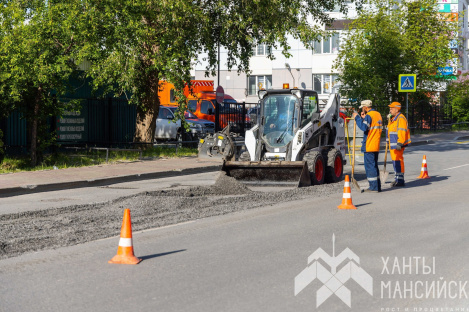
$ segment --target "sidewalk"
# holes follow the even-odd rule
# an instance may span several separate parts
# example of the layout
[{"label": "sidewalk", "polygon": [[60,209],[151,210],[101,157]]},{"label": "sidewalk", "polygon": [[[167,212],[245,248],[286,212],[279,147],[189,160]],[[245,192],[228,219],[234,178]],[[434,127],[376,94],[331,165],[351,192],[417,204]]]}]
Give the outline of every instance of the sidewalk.
[{"label": "sidewalk", "polygon": [[133,181],[199,173],[213,171],[219,171],[223,162],[215,160],[199,160],[195,157],[185,157],[183,158],[174,158],[151,160],[145,160],[130,162],[126,162],[85,167],[38,171],[29,171],[5,174],[0,175],[0,197],[5,197],[39,192],[95,186],[100,186]]},{"label": "sidewalk", "polygon": [[[4,197],[39,192],[85,187],[109,185],[117,183],[182,175],[214,171],[220,171],[222,163],[220,160],[200,160],[195,157],[185,157],[168,159],[148,160],[75,168],[13,173],[0,175],[0,197]],[[469,139],[469,131],[461,131],[459,132],[437,133],[417,135],[411,136],[413,146],[433,143],[437,141],[449,141],[457,139]]]}]

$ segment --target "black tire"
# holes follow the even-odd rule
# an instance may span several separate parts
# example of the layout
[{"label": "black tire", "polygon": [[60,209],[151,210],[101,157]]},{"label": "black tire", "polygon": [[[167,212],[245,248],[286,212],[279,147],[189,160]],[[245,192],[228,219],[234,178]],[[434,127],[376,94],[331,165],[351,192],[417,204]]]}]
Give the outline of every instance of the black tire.
[{"label": "black tire", "polygon": [[325,177],[326,166],[324,158],[320,152],[315,151],[309,153],[305,155],[304,160],[306,160],[308,164],[308,169],[310,173],[311,181],[312,185],[320,185],[324,183]]},{"label": "black tire", "polygon": [[326,177],[325,178],[326,183],[336,183],[342,180],[343,176],[343,159],[342,155],[340,151],[334,148],[328,152],[327,157]]}]

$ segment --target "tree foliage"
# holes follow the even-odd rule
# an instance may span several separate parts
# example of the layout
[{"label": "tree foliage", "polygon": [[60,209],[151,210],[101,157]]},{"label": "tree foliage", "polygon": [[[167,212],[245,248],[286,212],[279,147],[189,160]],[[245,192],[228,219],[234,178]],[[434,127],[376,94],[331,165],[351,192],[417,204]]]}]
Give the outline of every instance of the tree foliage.
[{"label": "tree foliage", "polygon": [[77,65],[86,59],[92,65],[85,73],[91,78],[96,89],[101,88],[120,96],[124,95],[133,103],[137,104],[137,125],[135,142],[152,142],[159,105],[158,90],[160,81],[164,79],[174,84],[181,107],[181,119],[185,108],[185,99],[182,91],[186,82],[190,82],[190,71],[199,55],[204,52],[208,55],[208,72],[216,70],[218,45],[228,50],[228,67],[247,72],[254,47],[260,43],[283,48],[284,54],[288,55],[288,35],[299,38],[308,46],[320,33],[320,24],[332,22],[326,13],[338,6],[345,12],[345,0],[160,0],[0,0],[0,107],[4,113],[18,108],[28,121],[31,137],[31,160],[33,165],[37,160],[37,148],[47,141],[39,131],[44,128],[46,117],[59,115],[68,106],[59,99],[71,89],[68,83],[72,74],[77,73]]},{"label": "tree foliage", "polygon": [[453,118],[460,122],[465,122],[469,121],[469,73],[464,73],[466,74],[461,75],[458,80],[452,83],[448,86],[447,93],[447,98],[450,104],[451,103]]},{"label": "tree foliage", "polygon": [[391,101],[403,101],[404,94],[398,92],[398,74],[417,74],[417,94],[411,94],[415,97],[421,97],[424,92],[435,90],[442,79],[435,75],[438,67],[444,67],[453,56],[449,43],[457,29],[457,22],[447,22],[439,12],[435,0],[420,0],[418,1],[404,1],[400,3],[392,1],[372,1],[370,6],[364,9],[358,18],[351,23],[348,31],[348,35],[340,51],[334,67],[339,73],[339,79],[342,83],[341,92],[349,98],[360,100],[371,99],[377,104],[387,104]]},{"label": "tree foliage", "polygon": [[106,86],[118,94],[126,94],[130,100],[138,105],[136,141],[150,142],[153,138],[159,103],[157,93],[159,80],[166,80],[174,84],[181,108],[181,119],[185,108],[185,99],[182,93],[185,83],[190,81],[190,71],[199,54],[205,51],[208,55],[208,72],[216,70],[218,45],[225,47],[228,54],[228,68],[237,67],[239,71],[248,71],[253,49],[259,42],[282,48],[287,55],[289,50],[287,35],[299,38],[308,46],[318,35],[320,29],[318,23],[330,22],[330,17],[324,12],[333,10],[335,6],[341,6],[345,11],[345,0],[244,0],[240,1],[228,0],[135,0],[131,1],[113,0],[91,1],[88,9],[91,19],[92,37],[85,51],[93,66],[89,73],[93,78],[96,86]]},{"label": "tree foliage", "polygon": [[79,41],[81,31],[79,27],[82,26],[83,10],[80,1],[71,2],[51,1],[37,1],[1,0],[0,5],[0,107],[3,113],[7,114],[14,109],[19,110],[27,120],[31,155],[31,166],[36,164],[38,155],[53,138],[46,122],[47,118],[51,116],[59,116],[68,104],[60,102],[59,97],[66,93],[69,88],[67,83],[70,77],[76,70],[76,64],[82,42]]}]

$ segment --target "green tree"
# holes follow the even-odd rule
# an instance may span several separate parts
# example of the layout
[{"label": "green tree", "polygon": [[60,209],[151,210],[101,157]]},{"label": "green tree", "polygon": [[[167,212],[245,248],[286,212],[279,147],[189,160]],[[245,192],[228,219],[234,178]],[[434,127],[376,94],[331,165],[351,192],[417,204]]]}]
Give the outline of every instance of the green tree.
[{"label": "green tree", "polygon": [[79,27],[83,25],[84,11],[81,1],[39,1],[1,0],[0,5],[0,107],[3,113],[7,114],[14,109],[18,109],[27,120],[30,146],[31,166],[35,166],[42,150],[48,145],[53,138],[46,124],[47,118],[51,116],[60,116],[61,112],[70,104],[60,103],[60,96],[66,93],[68,89],[67,81],[77,68],[76,63],[79,59],[82,44],[79,40],[81,31]]},{"label": "green tree", "polygon": [[135,142],[153,142],[155,123],[159,106],[158,91],[159,82],[163,79],[174,84],[182,113],[185,109],[185,99],[181,91],[185,83],[190,81],[190,71],[200,53],[206,52],[208,56],[207,72],[214,72],[216,68],[218,45],[222,46],[228,50],[228,68],[237,67],[238,71],[248,71],[253,48],[259,43],[283,48],[284,54],[288,55],[288,35],[299,38],[308,46],[320,34],[320,28],[317,23],[328,23],[332,21],[325,12],[330,11],[339,6],[343,12],[346,8],[345,0],[253,0],[245,1],[223,0],[135,0],[131,1],[113,0],[88,1],[87,11],[90,16],[90,40],[83,50],[93,67],[87,72],[93,79],[96,87],[104,87],[118,95],[125,94],[132,102],[137,104],[137,125]]},{"label": "green tree", "polygon": [[348,35],[340,51],[334,67],[339,73],[339,79],[342,83],[341,92],[348,97],[359,100],[370,99],[377,104],[387,104],[391,101],[403,101],[404,94],[398,92],[398,74],[417,74],[417,87],[418,93],[411,96],[421,98],[425,91],[434,91],[442,79],[435,75],[437,68],[445,66],[453,55],[448,43],[452,37],[452,33],[457,31],[457,22],[447,22],[439,12],[435,0],[426,0],[412,1],[408,0],[400,3],[392,1],[372,1],[370,6],[364,9],[358,17],[349,26]]},{"label": "green tree", "polygon": [[465,122],[469,121],[469,74],[465,73],[458,78],[458,80],[452,83],[448,86],[447,93],[447,98],[450,104],[451,104],[453,117],[456,120],[460,122]]}]

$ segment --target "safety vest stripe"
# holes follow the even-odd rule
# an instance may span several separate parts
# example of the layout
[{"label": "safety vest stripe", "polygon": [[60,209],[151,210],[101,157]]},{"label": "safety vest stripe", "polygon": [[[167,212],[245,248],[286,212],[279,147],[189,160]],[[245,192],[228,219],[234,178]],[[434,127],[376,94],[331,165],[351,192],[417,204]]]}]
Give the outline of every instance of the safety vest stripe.
[{"label": "safety vest stripe", "polygon": [[369,128],[370,130],[373,129],[383,129],[383,127],[381,126],[374,126]]},{"label": "safety vest stripe", "polygon": [[397,131],[407,131],[407,129],[405,128],[397,128]]},{"label": "safety vest stripe", "polygon": [[397,130],[396,132],[392,131],[390,131],[389,134],[392,135],[397,135]]},{"label": "safety vest stripe", "polygon": [[377,181],[378,178],[376,177],[371,177],[366,179],[369,181]]}]

